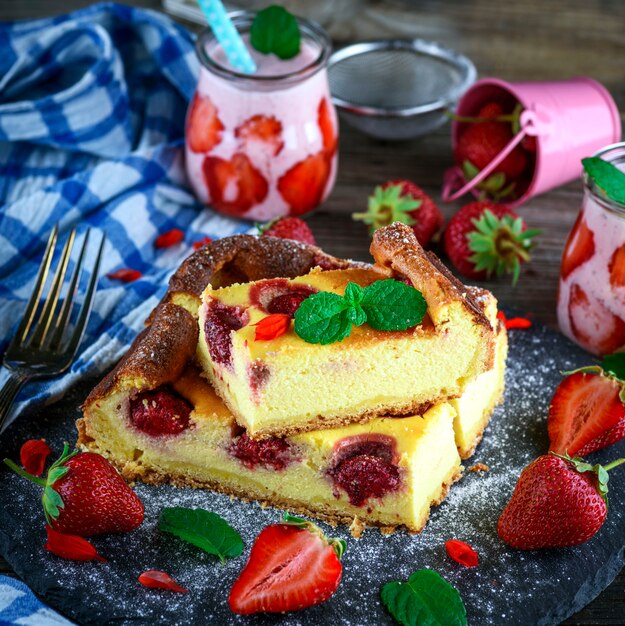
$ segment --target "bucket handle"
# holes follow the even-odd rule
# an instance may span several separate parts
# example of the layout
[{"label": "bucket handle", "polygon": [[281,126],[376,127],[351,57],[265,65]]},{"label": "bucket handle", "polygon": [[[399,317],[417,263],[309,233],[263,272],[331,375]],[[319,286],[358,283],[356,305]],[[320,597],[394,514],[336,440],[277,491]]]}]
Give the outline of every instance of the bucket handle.
[{"label": "bucket handle", "polygon": [[520,115],[520,130],[498,154],[493,158],[491,162],[474,177],[454,192],[453,189],[464,182],[464,176],[462,171],[458,166],[448,169],[445,173],[441,197],[444,202],[449,202],[457,199],[473,189],[493,172],[495,168],[499,165],[526,136],[543,136],[549,133],[549,125],[545,121],[539,120],[535,110],[526,109]]}]

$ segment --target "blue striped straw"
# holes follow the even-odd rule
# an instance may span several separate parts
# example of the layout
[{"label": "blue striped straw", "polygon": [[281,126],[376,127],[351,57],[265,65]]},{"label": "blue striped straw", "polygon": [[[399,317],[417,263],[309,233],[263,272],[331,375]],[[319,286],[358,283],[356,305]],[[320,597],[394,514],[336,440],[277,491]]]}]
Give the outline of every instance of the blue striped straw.
[{"label": "blue striped straw", "polygon": [[220,0],[198,0],[198,3],[217,39],[223,48],[230,64],[239,71],[248,74],[252,74],[257,70],[256,65],[234,25],[228,16],[226,11]]}]

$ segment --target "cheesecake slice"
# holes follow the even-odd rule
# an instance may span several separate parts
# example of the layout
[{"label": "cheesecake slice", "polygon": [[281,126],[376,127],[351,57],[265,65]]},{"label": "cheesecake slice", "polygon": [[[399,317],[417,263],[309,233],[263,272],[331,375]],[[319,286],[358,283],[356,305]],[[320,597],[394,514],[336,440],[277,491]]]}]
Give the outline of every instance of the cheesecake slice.
[{"label": "cheesecake slice", "polygon": [[[471,384],[484,392],[459,397],[455,402],[440,402],[420,414],[406,417],[378,417],[362,423],[278,437],[254,439],[238,423],[197,366],[196,357],[199,339],[197,312],[201,294],[208,283],[225,285],[268,277],[292,278],[321,264],[331,273],[340,270],[373,270],[367,266],[329,257],[316,248],[281,240],[237,236],[212,244],[192,255],[171,278],[169,291],[148,320],[145,328],[116,367],[95,387],[83,405],[83,418],[78,421],[78,446],[109,458],[128,480],[140,480],[147,483],[209,488],[247,500],[251,499],[328,520],[352,524],[353,533],[369,524],[391,529],[402,526],[416,533],[424,527],[431,505],[442,501],[450,484],[460,476],[460,451],[475,449],[492,409],[500,397],[506,359],[493,359],[494,368],[482,374]],[[496,319],[496,301],[489,292],[468,288],[467,298],[493,326]],[[505,356],[505,329],[499,324],[496,354]],[[459,444],[458,432],[465,438]]]},{"label": "cheesecake slice", "polygon": [[[308,274],[290,280],[278,279],[264,280],[218,288],[211,285],[204,291],[199,313],[199,333],[198,356],[206,375],[237,421],[252,437],[281,436],[366,421],[379,415],[416,415],[434,404],[459,396],[469,382],[493,367],[495,333],[492,323],[473,299],[469,290],[454,280],[421,249],[411,229],[398,223],[377,232],[372,245],[376,265],[366,268],[351,268],[321,271],[318,267]],[[325,345],[309,343],[297,335],[292,321],[285,334],[269,340],[256,340],[257,325],[272,314],[294,315],[303,300],[320,292],[343,295],[349,283],[354,283],[363,288],[391,276],[409,282],[425,296],[427,312],[421,323],[402,331],[376,330],[367,324],[353,327],[349,336],[338,342]]]}]

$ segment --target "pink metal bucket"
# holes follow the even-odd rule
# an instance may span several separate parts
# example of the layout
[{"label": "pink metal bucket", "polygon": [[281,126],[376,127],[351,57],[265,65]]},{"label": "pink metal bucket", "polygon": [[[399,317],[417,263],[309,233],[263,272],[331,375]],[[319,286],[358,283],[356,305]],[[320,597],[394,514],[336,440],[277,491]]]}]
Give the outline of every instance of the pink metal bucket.
[{"label": "pink metal bucket", "polygon": [[[457,113],[461,116],[475,116],[483,104],[492,101],[508,103],[520,103],[524,109],[520,118],[520,130],[498,156],[474,178],[466,182],[460,169],[456,167],[446,171],[442,193],[443,201],[455,200],[469,191],[475,192],[476,185],[489,176],[497,166],[525,136],[535,136],[537,145],[534,171],[531,181],[520,197],[503,203],[515,207],[532,197],[578,178],[582,172],[581,159],[591,155],[605,145],[618,142],[621,136],[621,123],[618,109],[609,92],[599,83],[587,76],[562,81],[520,82],[511,83],[495,78],[486,78],[477,82],[467,91],[458,104]],[[452,127],[452,143],[454,150],[465,124],[454,121]]]}]

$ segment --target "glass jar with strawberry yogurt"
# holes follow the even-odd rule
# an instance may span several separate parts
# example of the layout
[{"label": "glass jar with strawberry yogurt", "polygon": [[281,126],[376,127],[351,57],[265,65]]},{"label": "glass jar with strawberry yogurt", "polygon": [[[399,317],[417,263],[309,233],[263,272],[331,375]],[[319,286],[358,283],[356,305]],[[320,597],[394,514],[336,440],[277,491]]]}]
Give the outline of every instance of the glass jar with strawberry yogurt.
[{"label": "glass jar with strawberry yogurt", "polygon": [[323,30],[311,22],[297,18],[301,36],[301,51],[292,59],[282,60],[272,54],[260,54],[249,44],[249,31],[254,17],[253,13],[241,12],[231,16],[257,66],[257,71],[251,75],[240,73],[229,64],[223,50],[209,28],[199,35],[196,48],[201,64],[199,82],[187,115],[186,130],[186,167],[190,182],[200,200],[220,212],[230,216],[263,221],[286,215],[300,215],[313,209],[323,202],[333,188],[337,165],[337,116],[330,98],[326,67],[331,50],[329,38]]},{"label": "glass jar with strawberry yogurt", "polygon": [[[562,259],[558,299],[558,318],[561,331],[589,351],[597,355],[609,354],[625,348],[625,205],[607,197],[588,176],[584,174],[584,196],[581,211],[566,242]],[[619,169],[625,172],[625,142],[608,146],[594,155],[611,163]]]}]

